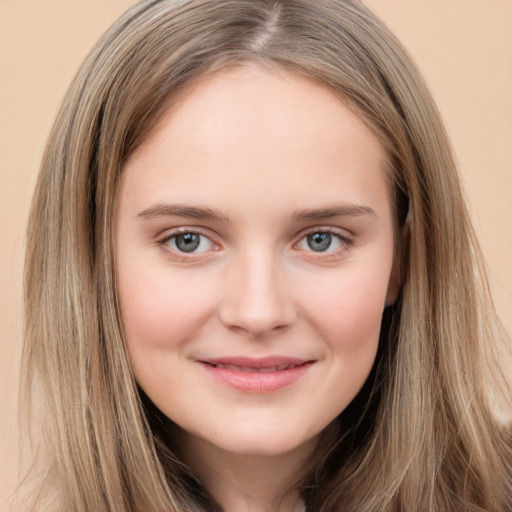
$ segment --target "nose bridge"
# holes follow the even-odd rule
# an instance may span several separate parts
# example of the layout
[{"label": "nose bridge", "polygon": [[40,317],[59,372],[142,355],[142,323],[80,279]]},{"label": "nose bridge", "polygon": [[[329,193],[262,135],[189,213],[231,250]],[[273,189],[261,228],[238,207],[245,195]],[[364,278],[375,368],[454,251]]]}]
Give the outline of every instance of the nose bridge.
[{"label": "nose bridge", "polygon": [[289,325],[295,319],[295,312],[291,295],[287,286],[282,263],[277,255],[273,251],[260,248],[256,249],[247,248],[237,256],[228,270],[229,274],[225,293],[220,312],[221,319],[226,326],[240,328],[253,335],[258,335]]}]

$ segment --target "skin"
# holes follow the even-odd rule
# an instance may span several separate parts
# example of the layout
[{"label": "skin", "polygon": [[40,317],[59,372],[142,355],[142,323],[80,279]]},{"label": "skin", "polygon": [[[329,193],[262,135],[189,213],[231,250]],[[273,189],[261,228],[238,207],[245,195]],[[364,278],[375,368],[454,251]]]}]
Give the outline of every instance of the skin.
[{"label": "skin", "polygon": [[[384,171],[384,155],[374,135],[356,115],[326,88],[293,72],[268,70],[250,64],[216,73],[199,81],[178,99],[125,165],[119,196],[116,241],[118,284],[126,341],[137,381],[157,407],[179,426],[179,442],[185,458],[226,511],[289,511],[302,509],[297,493],[282,494],[299,479],[323,431],[350,402],[365,382],[375,358],[383,309],[394,300],[398,288],[394,276],[394,224],[389,188]],[[229,355],[256,358],[279,355],[310,361],[305,372],[293,383],[274,391],[243,391],[218,380],[200,361]],[[332,240],[327,249],[313,250],[307,234],[329,232]],[[183,253],[183,232],[202,234],[197,250]]]}]

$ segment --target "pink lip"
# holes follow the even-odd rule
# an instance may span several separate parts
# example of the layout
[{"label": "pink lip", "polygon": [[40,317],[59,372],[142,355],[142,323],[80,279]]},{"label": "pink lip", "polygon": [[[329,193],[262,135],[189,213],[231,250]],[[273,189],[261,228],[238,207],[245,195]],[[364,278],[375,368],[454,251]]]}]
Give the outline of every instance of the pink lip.
[{"label": "pink lip", "polygon": [[261,358],[233,357],[224,357],[213,359],[198,360],[197,362],[216,379],[238,390],[253,393],[268,393],[277,391],[291,385],[302,377],[315,361],[281,356]]}]

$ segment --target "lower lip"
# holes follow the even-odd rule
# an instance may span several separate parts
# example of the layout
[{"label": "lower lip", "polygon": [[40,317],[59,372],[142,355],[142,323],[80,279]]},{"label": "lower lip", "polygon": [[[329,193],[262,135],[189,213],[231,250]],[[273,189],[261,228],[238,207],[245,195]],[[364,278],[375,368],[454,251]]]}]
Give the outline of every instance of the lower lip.
[{"label": "lower lip", "polygon": [[247,372],[215,367],[209,364],[201,363],[202,367],[211,374],[214,378],[235,389],[246,392],[260,394],[275,392],[290,386],[299,380],[308,370],[312,366],[313,362],[309,362],[304,364],[290,369],[270,372]]}]

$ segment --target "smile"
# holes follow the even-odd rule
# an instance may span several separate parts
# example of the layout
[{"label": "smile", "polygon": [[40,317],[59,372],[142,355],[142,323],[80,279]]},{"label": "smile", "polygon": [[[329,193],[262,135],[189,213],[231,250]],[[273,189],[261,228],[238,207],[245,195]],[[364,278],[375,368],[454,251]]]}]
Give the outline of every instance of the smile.
[{"label": "smile", "polygon": [[279,371],[289,370],[297,367],[301,365],[283,365],[267,367],[263,367],[259,368],[253,367],[239,366],[231,364],[219,364],[212,365],[216,368],[223,368],[228,370],[244,372],[258,372],[267,373]]},{"label": "smile", "polygon": [[253,359],[243,358],[223,358],[212,360],[203,360],[197,361],[215,380],[238,391],[260,394],[276,392],[292,385],[301,379],[313,365],[315,361],[283,357],[276,358]]}]

